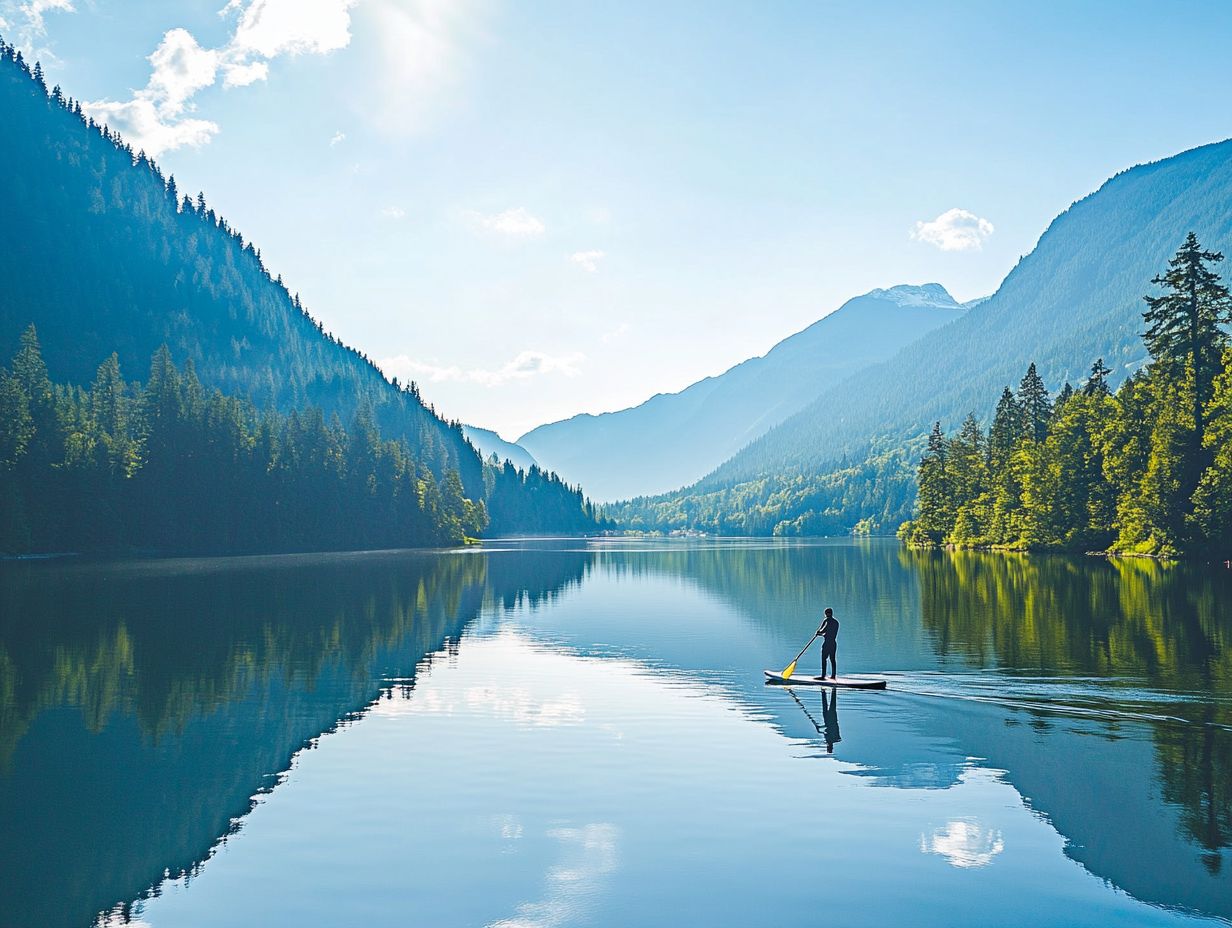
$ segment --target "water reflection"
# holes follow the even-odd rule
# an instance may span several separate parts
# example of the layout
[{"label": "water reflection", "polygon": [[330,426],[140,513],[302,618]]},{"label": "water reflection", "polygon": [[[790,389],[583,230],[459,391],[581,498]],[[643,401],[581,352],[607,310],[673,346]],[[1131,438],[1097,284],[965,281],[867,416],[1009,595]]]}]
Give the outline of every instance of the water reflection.
[{"label": "water reflection", "polygon": [[827,754],[834,754],[834,745],[842,740],[839,727],[838,714],[838,698],[837,689],[821,688],[821,713],[823,721],[819,723],[792,686],[783,688],[804,713],[806,717],[824,741]]},{"label": "water reflection", "polygon": [[[219,841],[236,832],[259,794],[275,787],[299,750],[313,747],[322,735],[352,721],[386,689],[409,692],[426,656],[439,652],[446,660],[463,628],[477,616],[486,599],[539,605],[582,578],[585,557],[521,558],[516,563],[483,557],[406,554],[155,561],[100,565],[7,564],[0,568],[0,866],[7,888],[0,896],[0,926],[88,926],[97,912],[140,897],[164,878],[194,873]],[[46,892],[50,873],[56,873],[58,892]]]},{"label": "water reflection", "polygon": [[975,818],[953,819],[928,835],[921,835],[921,851],[942,856],[953,866],[962,869],[986,867],[1006,848],[1000,830],[983,827]]},{"label": "water reflection", "polygon": [[[458,801],[494,790],[492,774],[516,779],[524,748],[579,771],[561,779],[556,802],[580,778],[610,779],[613,795],[576,820],[560,820],[531,802],[494,809],[482,821],[498,859],[521,862],[532,849],[544,866],[503,889],[503,915],[473,899],[473,924],[556,925],[583,919],[613,923],[609,886],[650,863],[630,818],[656,802],[637,777],[654,776],[680,726],[716,724],[667,696],[677,684],[737,711],[740,720],[835,760],[815,766],[865,792],[842,793],[851,820],[879,816],[877,794],[913,795],[936,814],[904,838],[913,853],[959,873],[991,872],[1041,839],[1011,838],[1010,823],[971,812],[969,796],[1016,797],[1062,837],[1055,850],[1138,900],[1232,920],[1228,870],[1232,831],[1232,588],[1228,573],[1133,562],[906,551],[893,544],[526,544],[444,555],[399,553],[90,565],[0,564],[0,869],[10,890],[0,894],[0,925],[86,925],[107,909],[121,922],[152,892],[191,897],[183,890],[267,797],[327,734],[366,719],[424,726],[423,752],[480,724],[494,770],[438,775],[477,779]],[[781,665],[813,629],[825,603],[843,616],[844,667],[894,677],[887,694],[762,687],[761,668]],[[751,829],[773,806],[754,756],[742,748],[679,760],[700,789],[757,783],[721,801],[743,803]],[[479,641],[500,645],[502,654],[448,686],[421,686],[426,673],[477,659]],[[430,872],[442,886],[461,880],[475,852],[465,844],[422,850],[448,859]],[[669,702],[674,713],[637,760],[619,748]],[[588,690],[613,675],[623,681],[616,712]],[[743,846],[715,844],[713,867],[747,858]],[[730,875],[743,900],[761,892]],[[793,765],[778,785],[810,775]],[[883,847],[910,880],[913,866]],[[552,767],[527,767],[530,782]],[[706,730],[690,733],[705,752]]]},{"label": "water reflection", "polygon": [[[921,576],[921,619],[934,637],[940,654],[957,654],[976,665],[1092,676],[1100,682],[1093,701],[1080,693],[1071,709],[1109,706],[1108,689],[1121,690],[1129,711],[1140,718],[1149,718],[1162,801],[1181,809],[1180,823],[1187,837],[1204,849],[1203,863],[1213,876],[1225,865],[1222,851],[1232,845],[1232,646],[1232,596],[1227,571],[1211,571],[1186,565],[1166,567],[1146,559],[1119,559],[1112,562],[960,552],[941,555],[903,550],[901,555]],[[1113,719],[1099,729],[1102,736],[1115,739],[1118,729]]]}]

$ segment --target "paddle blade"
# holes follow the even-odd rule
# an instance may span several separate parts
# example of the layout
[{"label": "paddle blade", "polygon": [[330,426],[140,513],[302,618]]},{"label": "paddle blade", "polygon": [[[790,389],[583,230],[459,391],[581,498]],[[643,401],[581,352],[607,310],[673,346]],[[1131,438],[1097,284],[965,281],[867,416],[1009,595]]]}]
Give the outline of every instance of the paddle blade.
[{"label": "paddle blade", "polygon": [[784,670],[780,676],[784,679],[789,679],[792,675],[796,667],[797,661],[793,660]]}]

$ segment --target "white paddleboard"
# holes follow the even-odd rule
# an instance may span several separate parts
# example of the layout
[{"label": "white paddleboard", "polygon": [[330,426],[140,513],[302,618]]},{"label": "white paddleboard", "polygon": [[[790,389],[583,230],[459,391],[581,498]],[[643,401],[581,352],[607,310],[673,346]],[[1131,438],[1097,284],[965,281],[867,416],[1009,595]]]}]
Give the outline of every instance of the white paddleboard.
[{"label": "white paddleboard", "polygon": [[887,680],[841,677],[834,678],[794,674],[789,678],[784,678],[780,672],[765,670],[764,674],[768,682],[773,684],[788,685],[828,686],[866,689],[885,689],[887,685]]}]

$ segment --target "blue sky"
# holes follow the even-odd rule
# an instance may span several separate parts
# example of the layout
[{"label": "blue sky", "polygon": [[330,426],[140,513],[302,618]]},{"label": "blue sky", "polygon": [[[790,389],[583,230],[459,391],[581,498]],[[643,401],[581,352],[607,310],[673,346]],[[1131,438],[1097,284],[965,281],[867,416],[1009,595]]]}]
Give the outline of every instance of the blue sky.
[{"label": "blue sky", "polygon": [[184,191],[205,190],[207,201],[261,248],[265,259],[329,328],[404,379],[415,379],[441,412],[515,437],[535,425],[580,412],[620,408],[722,371],[874,287],[938,281],[963,300],[990,293],[1058,213],[1121,169],[1232,135],[1224,93],[1232,3],[512,3],[484,0],[0,0],[0,31],[41,58],[50,79],[156,155]]}]

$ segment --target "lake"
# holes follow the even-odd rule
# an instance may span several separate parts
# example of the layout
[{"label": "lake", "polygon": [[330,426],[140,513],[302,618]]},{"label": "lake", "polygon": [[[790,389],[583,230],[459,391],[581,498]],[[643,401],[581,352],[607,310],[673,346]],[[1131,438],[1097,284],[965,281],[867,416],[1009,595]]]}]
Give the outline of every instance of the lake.
[{"label": "lake", "polygon": [[[1091,926],[1232,923],[1232,570],[1145,561],[910,551],[889,540],[747,541],[613,539],[495,542],[476,549],[244,558],[0,563],[0,927],[31,926],[501,926],[752,925],[783,918],[810,924]],[[810,637],[828,604],[840,618],[839,672],[888,678],[886,692],[764,686],[762,668],[781,669]],[[797,672],[818,672],[815,646]]]}]

